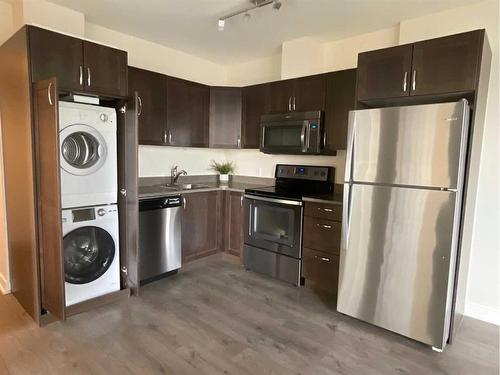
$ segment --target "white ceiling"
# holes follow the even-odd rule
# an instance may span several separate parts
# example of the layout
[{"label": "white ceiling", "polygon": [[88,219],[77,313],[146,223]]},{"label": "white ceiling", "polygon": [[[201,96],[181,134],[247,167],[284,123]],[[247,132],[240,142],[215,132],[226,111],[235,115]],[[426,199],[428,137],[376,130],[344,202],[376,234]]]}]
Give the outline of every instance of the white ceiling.
[{"label": "white ceiling", "polygon": [[281,44],[285,41],[306,36],[316,37],[325,40],[335,40],[396,25],[399,21],[480,1],[478,0],[282,0],[283,5],[280,11],[275,11],[269,6],[253,11],[251,19],[246,21],[242,15],[227,21],[225,31],[221,32],[217,30],[217,18],[250,4],[248,0],[49,0],[52,2],[85,13],[87,21],[148,40],[204,58],[224,65],[237,63],[271,55],[280,51]]}]

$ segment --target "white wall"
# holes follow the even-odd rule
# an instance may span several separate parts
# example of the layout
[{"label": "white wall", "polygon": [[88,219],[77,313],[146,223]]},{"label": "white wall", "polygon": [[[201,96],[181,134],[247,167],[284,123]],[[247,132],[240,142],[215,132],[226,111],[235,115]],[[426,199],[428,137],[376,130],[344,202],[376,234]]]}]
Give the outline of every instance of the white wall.
[{"label": "white wall", "polygon": [[11,35],[13,28],[13,10],[11,4],[3,2],[0,2],[0,45]]},{"label": "white wall", "polygon": [[227,85],[239,86],[243,86],[268,82],[279,80],[281,79],[281,53],[264,58],[258,59],[243,63],[231,65],[226,67],[227,71]]},{"label": "white wall", "polygon": [[115,31],[87,22],[85,25],[85,37],[94,40],[111,45],[115,46],[128,52],[129,65],[146,69],[177,77],[211,85],[218,85],[225,84],[227,79],[225,67],[207,60],[148,41]]},{"label": "white wall", "polygon": [[23,3],[22,8],[23,23],[30,24],[35,24],[48,27],[64,33],[72,34],[76,36],[83,37],[85,33],[85,19],[84,14],[43,0],[16,0]]},{"label": "white wall", "polygon": [[287,41],[282,44],[281,72],[281,78],[286,79],[299,77],[309,75],[316,72],[320,72],[323,70],[324,62],[324,47],[325,43],[315,38],[309,37],[304,37],[288,41]]}]

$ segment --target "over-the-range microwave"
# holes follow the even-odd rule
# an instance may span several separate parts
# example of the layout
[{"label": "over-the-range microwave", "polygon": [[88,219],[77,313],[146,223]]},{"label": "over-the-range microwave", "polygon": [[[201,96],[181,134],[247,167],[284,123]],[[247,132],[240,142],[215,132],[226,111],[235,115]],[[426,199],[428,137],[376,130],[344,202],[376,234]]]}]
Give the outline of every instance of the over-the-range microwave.
[{"label": "over-the-range microwave", "polygon": [[321,111],[313,111],[309,112],[291,112],[280,114],[275,114],[263,115],[261,118],[261,128],[260,151],[264,153],[273,154],[317,154],[321,153],[323,128]]}]

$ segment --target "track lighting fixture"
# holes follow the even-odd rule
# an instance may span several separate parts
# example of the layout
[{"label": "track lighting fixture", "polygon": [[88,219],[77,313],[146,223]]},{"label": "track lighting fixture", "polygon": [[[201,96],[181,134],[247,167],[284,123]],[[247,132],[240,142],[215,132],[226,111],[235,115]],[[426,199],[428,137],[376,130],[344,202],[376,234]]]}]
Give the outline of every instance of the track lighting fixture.
[{"label": "track lighting fixture", "polygon": [[218,30],[223,31],[225,27],[225,21],[231,18],[239,15],[244,14],[245,20],[249,20],[251,16],[249,12],[257,8],[260,8],[272,4],[272,8],[277,11],[279,11],[282,5],[282,1],[278,0],[250,0],[250,5],[245,8],[231,13],[219,18],[218,21]]}]

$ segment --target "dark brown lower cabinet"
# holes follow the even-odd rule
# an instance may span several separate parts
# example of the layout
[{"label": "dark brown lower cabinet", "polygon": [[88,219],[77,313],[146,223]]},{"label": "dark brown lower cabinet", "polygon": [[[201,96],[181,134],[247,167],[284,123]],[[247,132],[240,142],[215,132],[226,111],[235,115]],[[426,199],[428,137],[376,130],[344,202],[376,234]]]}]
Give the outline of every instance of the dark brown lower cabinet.
[{"label": "dark brown lower cabinet", "polygon": [[303,241],[302,274],[305,280],[306,286],[311,286],[324,292],[331,295],[336,295],[338,287],[339,262],[341,235],[341,222],[340,222],[342,206],[338,204],[331,204],[313,203],[307,202],[305,206]]},{"label": "dark brown lower cabinet", "polygon": [[336,294],[338,287],[339,261],[339,256],[331,254],[304,248],[303,253],[303,276],[306,280],[306,286],[312,283],[314,287],[330,294]]},{"label": "dark brown lower cabinet", "polygon": [[222,191],[211,191],[209,192],[194,192],[183,195],[182,235],[182,259],[184,263],[215,253],[221,249],[222,241],[223,218],[222,211]]},{"label": "dark brown lower cabinet", "polygon": [[240,257],[242,256],[243,242],[243,193],[232,191],[226,191],[225,208],[225,251],[232,255]]}]

